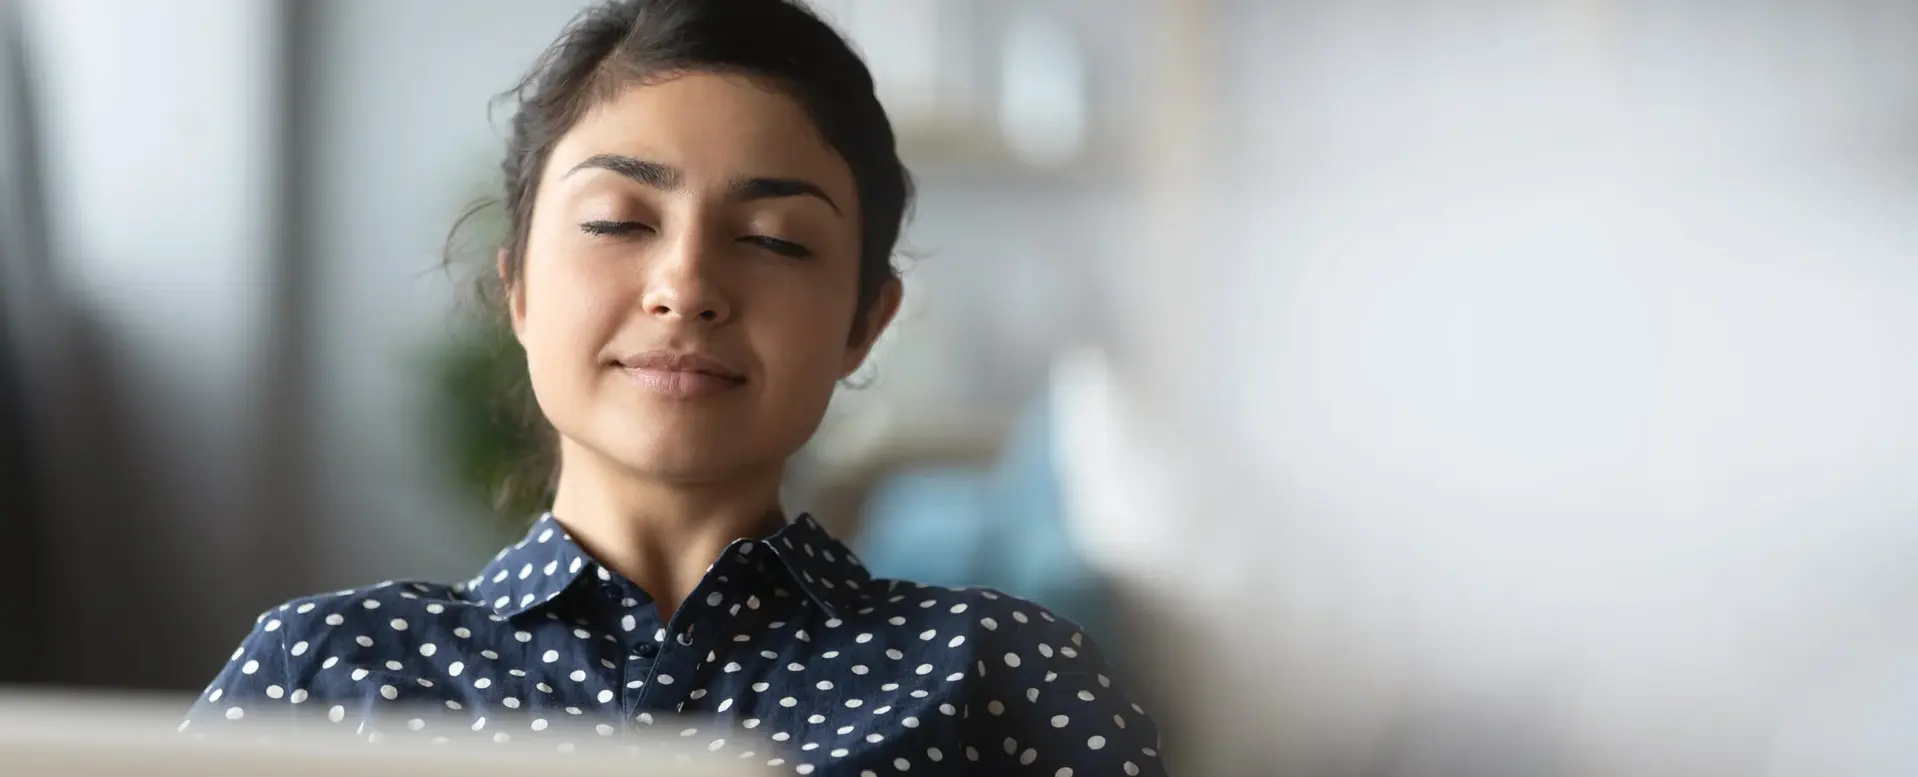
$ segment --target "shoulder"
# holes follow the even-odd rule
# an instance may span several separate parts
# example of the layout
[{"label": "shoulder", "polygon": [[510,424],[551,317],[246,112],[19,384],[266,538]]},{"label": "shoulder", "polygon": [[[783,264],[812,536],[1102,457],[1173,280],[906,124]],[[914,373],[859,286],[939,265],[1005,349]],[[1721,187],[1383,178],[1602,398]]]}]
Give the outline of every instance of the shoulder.
[{"label": "shoulder", "polygon": [[266,609],[255,618],[248,642],[274,641],[289,645],[330,630],[359,624],[378,623],[442,612],[448,607],[470,605],[462,586],[416,581],[386,581],[374,585],[298,597]]},{"label": "shoulder", "polygon": [[1048,658],[1058,655],[1071,660],[1092,649],[1090,639],[1078,624],[1040,604],[995,589],[975,587],[951,588],[897,580],[879,580],[871,605],[859,611],[869,617],[876,617],[893,626],[933,630],[974,642],[974,651],[984,654],[995,648],[1004,651],[1034,651]]}]

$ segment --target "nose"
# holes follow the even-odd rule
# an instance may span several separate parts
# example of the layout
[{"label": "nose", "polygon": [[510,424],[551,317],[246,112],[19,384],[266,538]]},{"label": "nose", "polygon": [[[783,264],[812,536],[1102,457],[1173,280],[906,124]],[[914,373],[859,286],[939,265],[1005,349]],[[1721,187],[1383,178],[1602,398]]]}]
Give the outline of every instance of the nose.
[{"label": "nose", "polygon": [[642,304],[647,313],[653,317],[716,325],[731,320],[731,305],[715,276],[718,262],[723,261],[723,252],[695,230],[688,230],[669,245],[652,261]]}]

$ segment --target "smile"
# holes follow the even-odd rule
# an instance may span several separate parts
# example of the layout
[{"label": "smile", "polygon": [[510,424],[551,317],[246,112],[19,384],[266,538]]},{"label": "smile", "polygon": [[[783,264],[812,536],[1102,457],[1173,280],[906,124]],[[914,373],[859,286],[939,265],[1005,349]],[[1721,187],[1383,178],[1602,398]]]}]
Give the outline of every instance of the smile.
[{"label": "smile", "polygon": [[743,386],[746,382],[744,375],[719,361],[699,354],[663,351],[654,351],[618,359],[614,365],[649,391],[669,398],[688,399],[711,397]]}]

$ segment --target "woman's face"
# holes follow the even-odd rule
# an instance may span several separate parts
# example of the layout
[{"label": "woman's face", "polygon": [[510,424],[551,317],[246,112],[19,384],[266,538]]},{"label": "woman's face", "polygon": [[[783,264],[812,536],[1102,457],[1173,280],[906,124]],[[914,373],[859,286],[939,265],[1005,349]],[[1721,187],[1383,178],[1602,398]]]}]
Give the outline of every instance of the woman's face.
[{"label": "woman's face", "polygon": [[775,473],[818,427],[836,383],[855,371],[898,306],[898,283],[888,283],[861,332],[854,332],[861,230],[854,179],[842,158],[827,145],[799,103],[749,77],[693,73],[626,90],[587,113],[555,146],[537,190],[522,275],[510,286],[513,327],[527,354],[532,386],[542,411],[562,437],[566,456],[593,455],[634,474],[678,482],[705,482]]}]

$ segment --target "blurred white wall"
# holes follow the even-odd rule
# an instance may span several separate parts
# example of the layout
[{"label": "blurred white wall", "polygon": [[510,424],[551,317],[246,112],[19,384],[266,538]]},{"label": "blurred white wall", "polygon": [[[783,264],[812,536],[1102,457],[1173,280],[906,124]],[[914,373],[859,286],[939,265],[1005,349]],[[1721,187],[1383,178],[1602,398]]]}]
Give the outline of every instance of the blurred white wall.
[{"label": "blurred white wall", "polygon": [[1079,517],[1097,547],[1166,617],[1162,663],[1187,765],[1304,774],[1719,774],[1910,773],[1916,752],[1887,736],[1912,701],[1914,587],[1918,358],[1918,7],[1899,3],[1524,3],[1166,3],[1205,15],[1217,47],[1181,49],[1218,76],[1208,116],[1156,117],[1139,155],[1183,153],[1157,144],[1182,141],[1202,149],[1197,168],[1144,177],[1135,223],[1152,227],[1155,253],[1122,257],[1124,273],[1167,280],[1121,291],[1134,320],[1118,329],[1117,388],[1097,388],[1098,370],[1070,372],[1089,384],[1077,433]]}]

